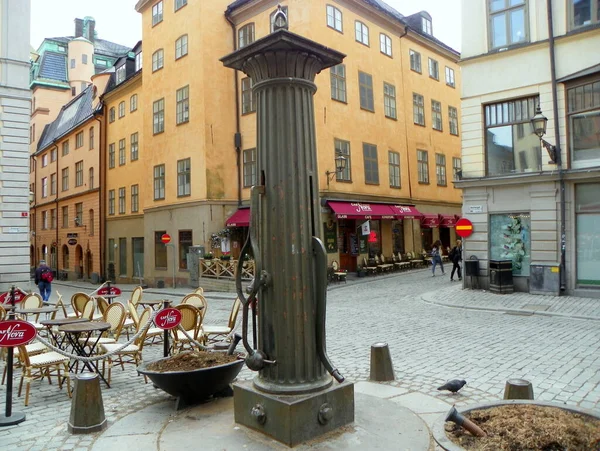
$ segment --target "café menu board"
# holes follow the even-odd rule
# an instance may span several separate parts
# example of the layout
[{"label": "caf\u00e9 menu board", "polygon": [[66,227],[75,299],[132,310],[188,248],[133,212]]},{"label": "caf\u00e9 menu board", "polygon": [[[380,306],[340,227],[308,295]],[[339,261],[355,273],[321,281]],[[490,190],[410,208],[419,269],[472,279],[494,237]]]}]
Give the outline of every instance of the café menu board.
[{"label": "caf\u00e9 menu board", "polygon": [[353,256],[358,256],[360,252],[359,239],[357,234],[351,234],[349,235],[350,245],[350,254]]},{"label": "caf\u00e9 menu board", "polygon": [[337,234],[337,224],[333,222],[329,223],[324,223],[324,242],[327,253],[336,253],[338,249],[337,242],[338,239]]}]

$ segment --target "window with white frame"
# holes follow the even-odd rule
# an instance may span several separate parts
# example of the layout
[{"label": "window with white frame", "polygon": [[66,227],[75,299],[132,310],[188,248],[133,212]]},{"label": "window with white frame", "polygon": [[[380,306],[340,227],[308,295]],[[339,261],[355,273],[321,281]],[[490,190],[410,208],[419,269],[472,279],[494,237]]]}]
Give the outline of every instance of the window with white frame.
[{"label": "window with white frame", "polygon": [[369,46],[369,30],[367,26],[363,23],[359,21],[355,21],[355,40],[367,46]]},{"label": "window with white frame", "polygon": [[450,106],[448,107],[449,125],[449,130],[450,134],[458,136],[459,135],[458,120],[458,113],[457,108]]},{"label": "window with white frame", "polygon": [[94,169],[92,166],[90,169],[89,167],[88,175],[89,189],[94,189],[95,185],[94,173]]},{"label": "window with white frame", "polygon": [[84,139],[84,133],[85,132],[81,131],[76,134],[76,149],[79,148],[83,147]]},{"label": "window with white frame", "polygon": [[177,125],[185,123],[189,121],[189,86],[184,86],[186,87],[181,88],[176,91],[176,121]]},{"label": "window with white frame", "polygon": [[54,173],[50,175],[50,193],[51,195],[55,195],[57,192],[57,175],[58,174]]},{"label": "window with white frame", "polygon": [[163,21],[163,2],[162,0],[152,6],[152,26],[154,26]]},{"label": "window with white frame", "polygon": [[384,104],[385,116],[390,118],[397,119],[396,104],[396,95],[395,86],[384,82]]},{"label": "window with white frame", "polygon": [[119,190],[119,214],[125,214],[126,212],[126,188],[124,187],[120,187]]},{"label": "window with white frame", "polygon": [[459,174],[461,174],[462,169],[462,165],[461,158],[454,157],[452,158],[453,176],[455,180],[459,179]]},{"label": "window with white frame", "polygon": [[48,229],[48,212],[47,210],[42,212],[42,229]]},{"label": "window with white frame", "polygon": [[62,156],[65,156],[69,154],[69,141],[66,141],[62,143]]},{"label": "window with white frame", "polygon": [[62,187],[62,191],[67,191],[69,188],[69,168],[62,168],[61,173]]},{"label": "window with white frame", "polygon": [[154,200],[160,200],[165,199],[165,164],[154,166]]},{"label": "window with white frame", "polygon": [[139,211],[139,186],[140,185],[136,184],[135,185],[131,185],[130,191],[131,195],[131,213],[135,213]]},{"label": "window with white frame", "polygon": [[125,101],[121,101],[118,106],[118,115],[119,119],[125,116]]},{"label": "window with white frame", "polygon": [[450,68],[451,67],[446,66],[445,71],[445,80],[447,85],[453,87],[454,89],[455,85],[455,74],[454,69]]},{"label": "window with white frame", "polygon": [[442,131],[443,127],[442,110],[440,101],[433,100],[431,101],[432,113],[432,126],[434,130]]},{"label": "window with white frame", "polygon": [[42,167],[46,167],[48,164],[48,155],[47,153],[42,156],[42,159],[41,164],[42,162]]},{"label": "window with white frame", "polygon": [[115,121],[116,114],[115,113],[115,107],[111,107],[109,111],[109,123],[111,123]]},{"label": "window with white frame", "polygon": [[75,186],[78,187],[83,185],[83,161],[80,161],[75,164],[76,177],[76,181]]},{"label": "window with white frame", "polygon": [[331,5],[327,5],[326,8],[327,26],[336,30],[343,33],[342,13],[339,9]]},{"label": "window with white frame", "polygon": [[42,181],[42,190],[41,195],[42,193],[42,198],[46,198],[48,195],[48,179],[47,177],[43,177],[41,181]]},{"label": "window with white frame", "polygon": [[[51,162],[55,162],[57,159],[57,150],[56,148],[52,148],[50,152],[50,160]],[[90,133],[92,133],[92,138],[93,136],[93,126],[90,130]],[[94,146],[90,147],[93,148],[93,147]]]},{"label": "window with white frame", "polygon": [[600,79],[596,78],[585,83],[575,81],[567,86],[567,119],[569,124],[567,137],[571,154],[571,160],[573,168],[595,167],[600,166]]},{"label": "window with white frame", "polygon": [[527,0],[488,0],[489,6],[489,25],[490,32],[491,48],[499,48],[521,43],[526,42],[528,38],[527,9]]},{"label": "window with white frame", "polygon": [[130,161],[134,161],[138,160],[139,156],[139,151],[138,138],[139,140],[138,132],[131,134],[130,139]]},{"label": "window with white frame", "polygon": [[119,84],[123,82],[126,78],[126,67],[124,63],[123,65],[116,69],[116,84]]},{"label": "window with white frame", "polygon": [[372,75],[359,71],[359,83],[360,105],[361,109],[363,109],[374,112],[373,84]]},{"label": "window with white frame", "polygon": [[436,171],[437,185],[442,186],[447,186],[446,171],[446,158],[444,154],[436,153]]},{"label": "window with white frame", "polygon": [[111,143],[110,145],[109,143],[108,154],[108,165],[109,169],[111,169],[115,167],[115,143]]},{"label": "window with white frame", "polygon": [[418,182],[426,184],[429,183],[428,160],[428,152],[423,150],[417,150],[418,174]]},{"label": "window with white frame", "polygon": [[413,93],[413,123],[420,125],[425,126],[424,102],[424,98],[421,94]]},{"label": "window with white frame", "polygon": [[599,23],[600,21],[600,2],[597,0],[567,0],[570,18],[570,27],[573,29]]},{"label": "window with white frame", "polygon": [[130,112],[136,111],[137,109],[137,104],[138,98],[137,94],[133,94],[130,98]]},{"label": "window with white frame", "polygon": [[364,172],[365,178],[365,184],[379,184],[378,162],[377,151],[377,146],[372,144],[363,143]]},{"label": "window with white frame", "polygon": [[392,57],[392,43],[391,39],[388,35],[381,33],[380,36],[380,51],[386,55]]},{"label": "window with white frame", "polygon": [[401,188],[400,169],[400,153],[393,151],[388,151],[389,171],[389,182],[391,188]]},{"label": "window with white frame", "polygon": [[153,102],[153,134],[156,134],[164,132],[164,98],[163,98]]},{"label": "window with white frame", "polygon": [[90,150],[94,149],[95,145],[94,140],[94,127],[91,127],[89,130],[89,150]]},{"label": "window with white frame", "polygon": [[160,50],[155,51],[152,56],[152,70],[153,72],[163,68],[164,62],[164,50],[162,49],[158,49]]},{"label": "window with white frame", "polygon": [[432,24],[431,20],[425,17],[422,17],[422,31],[427,34],[430,35],[432,35]]},{"label": "window with white frame", "polygon": [[255,38],[255,23],[250,23],[245,25],[238,30],[238,48],[242,48],[254,42]]},{"label": "window with white frame", "polygon": [[243,183],[245,188],[251,187],[256,185],[257,179],[256,152],[256,148],[249,149],[245,149],[243,152]]},{"label": "window with white frame", "polygon": [[186,5],[187,5],[187,0],[175,0],[174,5],[175,12],[181,8]]},{"label": "window with white frame", "polygon": [[339,181],[351,182],[351,163],[350,142],[336,138],[334,141],[335,157],[342,156],[346,159],[345,164],[346,162],[345,168],[341,171],[336,171],[336,181],[341,182]]},{"label": "window with white frame", "polygon": [[429,76],[434,79],[439,80],[439,66],[438,61],[435,60],[431,58],[428,59],[429,71]]},{"label": "window with white frame", "polygon": [[136,72],[142,69],[143,64],[142,57],[142,53],[141,51],[135,54],[135,70]]},{"label": "window with white frame", "polygon": [[409,50],[410,64],[410,69],[414,71],[420,73],[422,72],[421,65],[421,55],[420,53],[413,50]]},{"label": "window with white frame", "polygon": [[115,190],[113,189],[108,191],[108,214],[110,215],[114,215],[115,213]]},{"label": "window with white frame", "polygon": [[178,197],[189,196],[191,193],[191,158],[180,160],[177,163],[177,193]]},{"label": "window with white frame", "polygon": [[246,77],[241,80],[242,90],[241,88],[242,106],[242,114],[247,114],[255,111],[254,99],[253,95],[252,86],[252,80],[250,77]]},{"label": "window with white frame", "polygon": [[175,58],[178,59],[188,54],[188,37],[187,33],[176,40],[175,45]]},{"label": "window with white frame", "polygon": [[344,64],[340,64],[330,68],[331,88],[331,98],[345,103],[347,101],[346,92],[346,72]]},{"label": "window with white frame", "polygon": [[126,164],[126,140],[124,139],[120,139],[119,142],[119,165],[121,166]]}]

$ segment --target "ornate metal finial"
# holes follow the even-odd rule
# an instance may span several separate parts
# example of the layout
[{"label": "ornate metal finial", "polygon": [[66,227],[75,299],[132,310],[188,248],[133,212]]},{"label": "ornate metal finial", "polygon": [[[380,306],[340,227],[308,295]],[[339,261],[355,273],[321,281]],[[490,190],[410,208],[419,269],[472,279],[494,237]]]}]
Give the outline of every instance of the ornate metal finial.
[{"label": "ornate metal finial", "polygon": [[288,29],[288,25],[287,16],[284,10],[282,9],[281,4],[278,4],[277,10],[275,13],[273,21],[273,31],[277,31],[281,29]]}]

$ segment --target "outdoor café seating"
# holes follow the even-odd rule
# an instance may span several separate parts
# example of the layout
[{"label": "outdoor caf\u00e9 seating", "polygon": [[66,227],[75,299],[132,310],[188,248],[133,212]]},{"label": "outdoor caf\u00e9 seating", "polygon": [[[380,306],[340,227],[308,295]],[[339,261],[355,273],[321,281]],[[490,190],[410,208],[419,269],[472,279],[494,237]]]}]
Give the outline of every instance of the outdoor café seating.
[{"label": "outdoor caf\u00e9 seating", "polygon": [[212,325],[203,325],[203,339],[204,343],[211,341],[212,342],[217,341],[218,336],[222,338],[228,336],[234,329],[236,324],[237,318],[241,305],[241,301],[237,297],[232,306],[228,322],[226,326]]}]

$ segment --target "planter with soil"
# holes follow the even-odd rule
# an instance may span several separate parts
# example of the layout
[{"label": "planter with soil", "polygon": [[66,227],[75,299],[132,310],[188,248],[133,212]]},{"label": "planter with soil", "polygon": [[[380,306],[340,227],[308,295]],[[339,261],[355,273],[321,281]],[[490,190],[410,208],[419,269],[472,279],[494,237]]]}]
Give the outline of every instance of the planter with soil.
[{"label": "planter with soil", "polygon": [[152,381],[154,385],[173,396],[177,397],[176,410],[202,402],[214,396],[225,393],[230,394],[229,384],[234,380],[244,365],[243,355],[230,355],[220,352],[201,352],[184,352],[171,357],[164,358],[143,364],[137,369],[138,373],[146,375]]},{"label": "planter with soil", "polygon": [[437,420],[432,429],[435,441],[446,451],[519,450],[537,451],[583,450],[600,451],[600,415],[595,412],[567,405],[526,400],[506,400],[486,403],[460,409],[460,413],[477,425],[486,433],[486,437],[475,437],[459,426],[445,421],[445,414]]}]

